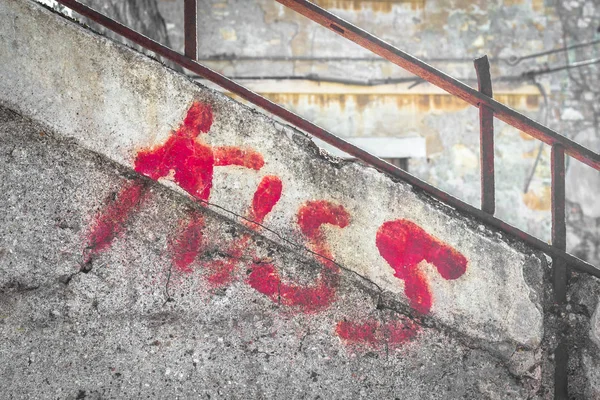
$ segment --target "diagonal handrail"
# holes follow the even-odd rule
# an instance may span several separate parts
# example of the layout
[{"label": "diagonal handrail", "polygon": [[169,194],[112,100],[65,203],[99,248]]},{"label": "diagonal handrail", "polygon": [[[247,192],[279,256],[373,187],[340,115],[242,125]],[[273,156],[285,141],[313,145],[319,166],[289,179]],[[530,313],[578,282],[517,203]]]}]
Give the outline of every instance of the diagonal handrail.
[{"label": "diagonal handrail", "polygon": [[[553,257],[563,260],[570,266],[578,270],[600,278],[600,270],[591,264],[557,247],[554,247],[535,237],[435,187],[331,133],[294,113],[276,104],[192,59],[169,48],[143,35],[75,0],[55,0],[61,4],[162,57],[170,60],[195,73],[286,121],[349,154],[361,160],[392,177],[404,180],[424,192],[454,208],[508,234],[521,240]],[[558,134],[553,133],[561,140],[574,144],[571,149],[581,148],[592,154],[592,162],[598,155],[569,140]],[[477,94],[477,98],[481,97],[487,99],[485,104],[501,104],[486,96]],[[427,67],[437,74],[446,75],[432,67]],[[472,91],[477,92],[462,83],[460,84]],[[509,109],[513,113],[519,113]]]}]

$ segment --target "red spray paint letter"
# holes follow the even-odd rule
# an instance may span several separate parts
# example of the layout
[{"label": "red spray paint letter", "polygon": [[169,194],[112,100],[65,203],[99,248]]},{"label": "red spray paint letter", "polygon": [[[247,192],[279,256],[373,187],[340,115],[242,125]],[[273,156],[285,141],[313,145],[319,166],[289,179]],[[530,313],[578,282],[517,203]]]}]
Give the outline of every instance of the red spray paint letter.
[{"label": "red spray paint letter", "polygon": [[[199,140],[198,135],[209,131],[213,122],[213,113],[210,105],[196,101],[192,104],[182,124],[171,135],[164,144],[152,149],[141,150],[137,155],[135,162],[135,170],[155,180],[166,176],[173,171],[173,178],[180,187],[199,200],[208,201],[213,183],[214,166],[239,166],[258,171],[265,165],[261,154],[249,149],[227,146],[213,148]],[[170,246],[176,268],[181,272],[192,272],[191,264],[200,252],[204,222],[197,212],[192,213],[179,238],[174,239]],[[276,200],[258,200],[258,204],[263,206],[256,217],[262,220],[278,200],[281,193],[281,181],[274,177],[265,177],[258,190]],[[221,285],[228,283],[236,261],[214,263],[209,267],[216,271],[209,275],[208,279],[212,284]],[[240,241],[230,250],[233,258],[245,244],[246,238]],[[277,183],[279,184],[277,195]]]},{"label": "red spray paint letter", "polygon": [[265,176],[261,181],[257,189],[254,194],[251,208],[249,214],[249,219],[258,223],[262,223],[264,219],[271,211],[280,199],[282,192],[282,181],[276,176]]},{"label": "red spray paint letter", "polygon": [[[278,202],[282,193],[282,183],[279,177],[273,176],[265,176],[259,184],[257,189],[254,194],[252,204],[248,213],[248,219],[258,223],[262,223],[267,215],[271,212],[273,208]],[[226,261],[218,261],[205,265],[210,272],[207,278],[208,282],[214,287],[222,287],[228,284],[232,281],[234,272],[245,249],[250,238],[250,234],[244,234],[241,238],[234,242],[227,252],[231,258]],[[243,221],[248,228],[255,230],[260,230],[256,225],[248,221]]]},{"label": "red spray paint letter", "polygon": [[384,223],[378,230],[376,238],[376,244],[381,255],[395,271],[395,276],[405,281],[405,293],[414,309],[424,314],[430,311],[432,304],[432,298],[426,276],[418,268],[419,263],[424,260],[434,265],[443,278],[449,280],[457,279],[465,273],[467,265],[467,260],[461,253],[430,235],[417,225],[410,221],[401,219]]},{"label": "red spray paint letter", "polygon": [[84,265],[89,263],[94,256],[110,246],[114,238],[123,231],[125,223],[131,214],[136,211],[143,199],[145,194],[145,186],[142,181],[134,180],[123,187],[116,196],[116,198],[105,207],[97,216],[92,224],[88,237],[86,249],[86,254],[84,258]]},{"label": "red spray paint letter", "polygon": [[[174,179],[182,188],[194,196],[206,200],[211,192],[214,159],[211,148],[195,141],[197,134],[208,132],[213,122],[211,106],[195,101],[188,111],[182,124],[163,145],[155,149],[138,151],[134,164],[135,170],[155,180],[168,174],[171,170],[174,171]],[[109,247],[115,237],[122,229],[130,215],[143,200],[143,184],[137,183],[122,189],[115,202],[105,208],[94,225],[90,234],[88,248],[93,249],[84,261],[89,262],[91,256]],[[185,260],[191,258],[193,240],[185,240],[187,248],[187,255],[182,256],[183,249],[178,249],[175,242],[176,267],[186,270]],[[188,236],[192,232],[183,233]]]},{"label": "red spray paint letter", "polygon": [[290,306],[296,306],[305,312],[313,312],[329,306],[333,300],[339,280],[339,269],[333,261],[333,256],[326,242],[325,237],[320,228],[324,224],[329,224],[344,228],[349,224],[349,215],[343,206],[326,201],[310,201],[301,207],[297,216],[297,221],[303,234],[307,237],[311,249],[319,255],[324,266],[323,270],[313,286],[307,287],[284,283],[275,268],[272,264],[260,265],[255,265],[248,279],[248,284],[258,291],[268,296],[274,301]]},{"label": "red spray paint letter", "polygon": [[168,175],[170,171],[174,171],[174,179],[177,184],[193,196],[203,200],[208,200],[212,183],[214,160],[213,152],[211,147],[196,140],[198,134],[208,132],[213,122],[212,108],[208,105],[195,101],[188,111],[183,123],[177,130],[173,132],[166,142],[162,145],[153,149],[139,151],[135,160],[135,170],[155,180]]},{"label": "red spray paint letter", "polygon": [[187,223],[180,221],[181,225],[185,225],[180,235],[170,241],[169,246],[175,268],[180,272],[189,273],[193,271],[190,266],[197,256],[201,248],[205,223],[203,215],[194,210],[190,212],[190,216]]}]

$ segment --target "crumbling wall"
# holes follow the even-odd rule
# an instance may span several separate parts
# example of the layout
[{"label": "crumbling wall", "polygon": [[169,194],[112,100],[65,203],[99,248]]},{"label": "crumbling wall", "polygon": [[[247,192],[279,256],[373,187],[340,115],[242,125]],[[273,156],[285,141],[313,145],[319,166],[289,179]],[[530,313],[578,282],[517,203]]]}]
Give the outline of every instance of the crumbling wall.
[{"label": "crumbling wall", "polygon": [[[549,290],[545,257],[422,194],[404,182],[398,182],[361,164],[336,160],[318,148],[306,136],[213,91],[193,83],[155,61],[78,26],[27,0],[0,0],[1,104],[41,125],[35,125],[3,110],[3,199],[7,211],[1,232],[3,328],[8,338],[1,351],[11,359],[2,372],[12,380],[9,393],[34,392],[48,385],[48,397],[68,388],[112,397],[125,387],[133,397],[155,393],[211,393],[226,397],[252,393],[274,398],[311,392],[326,397],[381,395],[414,398],[505,396],[513,399],[552,393],[554,326],[547,321]],[[58,361],[66,370],[48,367]]]},{"label": "crumbling wall", "polygon": [[[286,303],[288,298],[265,295],[252,286],[251,276],[266,265],[275,265],[286,283],[311,287],[325,269],[308,254],[289,250],[153,181],[138,176],[133,172],[5,109],[0,109],[0,202],[4,211],[0,217],[0,318],[1,389],[3,398],[34,398],[89,399],[165,397],[242,398],[359,398],[363,397],[432,398],[497,396],[508,399],[525,398],[541,384],[539,377],[521,382],[516,378],[540,366],[540,349],[524,351],[509,359],[481,348],[478,342],[432,319],[424,325],[393,295],[347,269],[339,271],[332,305],[314,311]],[[119,233],[110,249],[95,258],[89,269],[83,269],[87,235],[96,218],[118,201],[122,188],[141,183],[147,188],[146,198]],[[192,212],[204,219],[202,250],[189,270],[179,270],[168,251],[182,228],[178,221],[187,219]],[[217,266],[230,262],[236,266],[227,285],[214,285],[211,276]],[[241,252],[231,251],[245,237],[245,246]]]}]

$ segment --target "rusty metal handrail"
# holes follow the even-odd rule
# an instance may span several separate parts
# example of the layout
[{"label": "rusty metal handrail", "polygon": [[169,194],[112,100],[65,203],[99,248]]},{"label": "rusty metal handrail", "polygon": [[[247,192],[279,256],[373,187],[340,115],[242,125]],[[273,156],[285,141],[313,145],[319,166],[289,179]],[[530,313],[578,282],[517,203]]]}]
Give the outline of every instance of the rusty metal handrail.
[{"label": "rusty metal handrail", "polygon": [[[76,0],[56,0],[61,4],[137,44],[195,73],[305,131],[393,177],[404,180],[424,192],[454,208],[517,238],[555,258],[560,259],[573,268],[600,278],[600,270],[589,263],[565,251],[551,245],[501,220],[486,212],[476,208],[367,152],[290,111],[276,104],[192,59],[169,48],[82,4]],[[478,99],[477,105],[482,104],[491,108],[495,115],[504,109],[509,111],[504,113],[519,121],[514,126],[518,128],[530,124],[532,128],[522,130],[529,132],[537,132],[536,136],[544,136],[546,131],[550,132],[548,142],[562,144],[568,154],[572,153],[577,154],[595,168],[600,168],[600,156],[561,135],[530,120],[526,117],[444,74],[414,58],[419,66],[425,65],[429,74],[441,77],[447,82],[458,82],[459,90],[468,94],[470,99]],[[365,32],[336,17],[337,23],[350,33],[350,27],[363,33]],[[185,42],[196,41],[196,32],[191,29],[186,29],[188,36]],[[302,0],[281,0],[282,3],[308,3]],[[196,4],[196,0],[186,0],[186,9],[191,9],[190,3]],[[391,45],[385,44],[387,48],[394,49]]]}]

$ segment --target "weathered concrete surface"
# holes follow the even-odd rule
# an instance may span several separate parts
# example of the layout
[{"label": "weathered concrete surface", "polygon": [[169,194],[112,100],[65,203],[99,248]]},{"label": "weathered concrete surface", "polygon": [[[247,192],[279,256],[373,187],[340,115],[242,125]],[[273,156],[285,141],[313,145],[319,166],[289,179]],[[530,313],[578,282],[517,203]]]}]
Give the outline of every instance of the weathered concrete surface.
[{"label": "weathered concrete surface", "polygon": [[[544,258],[413,190],[357,163],[343,163],[326,156],[304,136],[184,77],[139,54],[56,16],[37,4],[24,0],[0,0],[0,103],[43,124],[44,130],[60,139],[33,141],[29,124],[23,137],[8,122],[3,142],[3,202],[11,223],[2,225],[5,325],[10,339],[3,354],[16,360],[6,366],[15,393],[27,385],[16,361],[33,350],[39,374],[50,382],[68,377],[59,387],[107,390],[111,378],[137,393],[132,396],[148,395],[162,373],[174,392],[181,389],[186,397],[199,387],[215,387],[224,397],[255,391],[281,398],[278,391],[297,398],[312,388],[302,384],[306,364],[321,368],[325,382],[319,390],[340,397],[352,390],[355,396],[382,393],[399,398],[508,397],[545,396],[551,390],[553,326],[545,321],[544,281],[548,270]],[[258,191],[265,179],[278,179],[283,189],[261,220],[262,226],[248,225],[267,239],[239,233],[244,219],[233,225],[221,217],[241,216],[257,220],[257,193],[259,206],[268,193]],[[175,156],[162,174],[165,160],[156,153],[186,143],[197,154],[180,164]],[[145,178],[137,177],[132,168],[188,196],[211,204],[217,216]],[[189,183],[214,166],[211,195],[190,189]],[[172,249],[195,241],[194,233],[202,244],[191,264],[181,265],[181,253]],[[236,261],[226,283],[209,286],[211,269]],[[307,206],[333,204],[321,216],[327,223],[320,233],[305,222],[319,213]],[[48,371],[52,358],[82,374],[74,377],[63,371]],[[103,167],[86,159],[76,145],[105,157]],[[200,232],[191,231],[190,215],[204,221]],[[210,165],[196,170],[200,154],[210,154]],[[315,265],[303,247],[327,257]],[[206,134],[185,142],[193,125]],[[60,192],[64,209],[54,209],[50,200]],[[197,379],[190,375],[194,363],[206,366]],[[246,169],[225,156],[242,154]],[[467,392],[449,394],[444,391],[463,390],[456,379],[465,380]],[[149,168],[151,157],[160,157],[162,165]],[[89,362],[81,354],[81,347],[91,347]],[[129,372],[110,376],[111,367]],[[337,288],[337,265],[344,268]],[[313,296],[306,293],[316,287],[324,290]],[[297,348],[315,353],[297,356]],[[363,328],[347,329],[345,324],[358,324]],[[68,275],[79,268],[89,273]],[[274,275],[281,274],[272,292]]]},{"label": "weathered concrete surface", "polygon": [[600,399],[600,281],[592,277],[576,275],[571,281],[571,285],[568,294],[569,304],[564,312],[568,322],[566,326],[566,334],[569,339],[570,356],[569,361],[569,393],[572,398]]},{"label": "weathered concrete surface", "polygon": [[[467,347],[459,334],[425,327],[415,340],[397,349],[346,347],[335,334],[336,323],[345,318],[371,318],[383,323],[407,317],[378,305],[380,289],[350,272],[343,272],[339,301],[325,312],[307,315],[279,306],[244,283],[246,269],[238,270],[238,280],[224,289],[209,290],[203,280],[202,268],[187,276],[172,269],[170,256],[165,252],[170,234],[178,229],[177,222],[193,207],[206,216],[206,261],[226,257],[223,252],[245,229],[207,210],[156,183],[149,183],[152,201],[143,206],[109,252],[102,253],[89,273],[78,273],[88,221],[127,181],[138,179],[131,171],[62,139],[55,138],[50,131],[0,107],[0,203],[2,207],[0,238],[0,370],[2,398],[27,399],[59,398],[63,399],[154,398],[347,398],[380,397],[444,399],[451,398],[527,398],[540,384],[539,377],[520,383],[503,361],[482,349]],[[245,253],[256,253],[283,266],[289,277],[311,280],[319,266],[255,234]],[[537,361],[526,359],[528,369]]]}]

